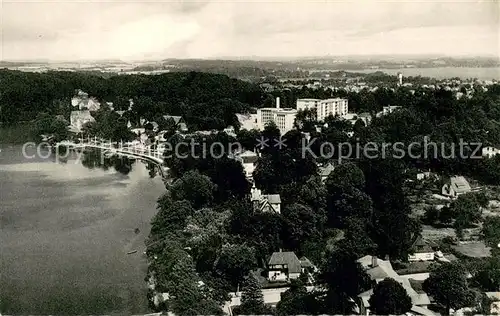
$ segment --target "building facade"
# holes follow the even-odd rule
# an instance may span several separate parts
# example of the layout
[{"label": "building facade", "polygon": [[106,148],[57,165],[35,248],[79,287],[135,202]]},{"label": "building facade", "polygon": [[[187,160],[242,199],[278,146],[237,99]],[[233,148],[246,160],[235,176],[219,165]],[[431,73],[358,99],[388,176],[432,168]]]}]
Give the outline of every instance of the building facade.
[{"label": "building facade", "polygon": [[297,110],[302,110],[317,109],[318,106],[320,101],[322,100],[319,99],[297,99],[296,104]]},{"label": "building facade", "polygon": [[316,110],[316,116],[318,121],[324,121],[329,115],[336,116],[340,116],[342,117],[348,115],[348,100],[341,98],[333,98],[324,100],[314,99],[297,99],[297,110]]},{"label": "building facade", "polygon": [[280,131],[282,135],[286,133],[294,128],[294,124],[297,111],[296,109],[286,108],[280,108],[279,98],[276,99],[276,108],[264,108],[258,109],[257,114],[257,126],[262,131],[269,122],[274,122]]}]

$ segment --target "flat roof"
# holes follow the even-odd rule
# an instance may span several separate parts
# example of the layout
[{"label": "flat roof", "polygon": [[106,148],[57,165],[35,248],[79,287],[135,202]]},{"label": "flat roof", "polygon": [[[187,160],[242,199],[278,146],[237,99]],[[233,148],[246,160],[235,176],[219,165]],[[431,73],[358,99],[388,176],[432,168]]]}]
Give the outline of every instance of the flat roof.
[{"label": "flat roof", "polygon": [[287,113],[293,112],[297,112],[297,109],[291,108],[261,108],[257,110],[265,110],[277,112],[289,112]]}]

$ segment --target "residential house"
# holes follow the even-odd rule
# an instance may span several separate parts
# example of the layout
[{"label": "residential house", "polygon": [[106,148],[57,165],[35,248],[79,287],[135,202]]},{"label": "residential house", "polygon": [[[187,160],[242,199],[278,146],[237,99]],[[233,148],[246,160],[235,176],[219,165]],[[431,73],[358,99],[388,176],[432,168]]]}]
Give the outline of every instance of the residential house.
[{"label": "residential house", "polygon": [[236,132],[233,126],[229,126],[227,127],[222,131],[225,133],[230,136],[236,137]]},{"label": "residential house", "polygon": [[382,111],[379,112],[375,115],[378,117],[379,117],[395,112],[397,110],[399,110],[403,107],[399,106],[384,106]]},{"label": "residential house", "polygon": [[[382,260],[374,256],[368,255],[357,260],[357,261],[366,272],[370,278],[375,284],[387,278],[392,278],[401,284],[411,298],[413,306],[412,307],[412,313],[419,315],[433,315],[431,311],[426,308],[430,304],[430,300],[427,294],[413,288],[410,282],[411,278],[398,275],[394,270],[389,260]],[[358,307],[361,315],[370,315],[370,310],[369,299],[373,293],[373,288],[358,295]]]},{"label": "residential house", "polygon": [[281,210],[281,199],[279,194],[271,194],[263,195],[260,190],[255,187],[255,184],[251,191],[251,200],[253,204],[254,211],[259,212],[268,212],[280,214]]},{"label": "residential house", "polygon": [[422,181],[422,180],[433,179],[438,180],[439,178],[438,176],[430,171],[426,171],[424,172],[418,172],[416,175],[416,179]]},{"label": "residential house", "polygon": [[237,113],[236,115],[238,120],[240,124],[240,129],[245,130],[250,130],[255,129],[253,130],[258,130],[259,128],[257,121],[257,114],[241,114]]},{"label": "residential house", "polygon": [[306,270],[315,268],[312,264],[308,259],[304,257],[300,261],[294,252],[281,252],[274,252],[268,262],[268,280],[272,282],[275,281],[287,281],[298,278],[300,274],[306,272]]},{"label": "residential house", "polygon": [[451,177],[449,181],[443,185],[442,190],[442,195],[447,196],[454,198],[458,197],[459,195],[468,193],[472,191],[471,187],[467,180],[462,176],[453,176],[455,177]]},{"label": "residential house", "polygon": [[244,151],[244,152],[240,154],[236,154],[235,157],[236,160],[241,162],[247,179],[252,179],[256,164],[258,160],[258,156],[255,152],[251,151]]},{"label": "residential house", "polygon": [[95,111],[99,110],[100,106],[100,104],[95,98],[89,97],[89,95],[81,90],[77,90],[77,92],[75,96],[71,99],[71,103],[73,107],[78,108],[78,110],[83,111]]},{"label": "residential house", "polygon": [[490,146],[487,146],[482,148],[482,156],[485,157],[491,158],[492,157],[499,154],[500,153],[500,149],[498,149],[494,147]]},{"label": "residential house", "polygon": [[90,113],[90,111],[86,110],[80,110],[76,111],[71,111],[70,118],[70,130],[76,132],[81,132],[83,127],[86,123],[92,122],[96,121],[95,120]]},{"label": "residential house", "polygon": [[163,118],[168,121],[168,120],[172,120],[173,121],[175,125],[175,129],[180,131],[183,132],[187,132],[188,130],[187,125],[184,120],[181,116],[178,116],[164,115]]},{"label": "residential house", "polygon": [[319,174],[320,176],[322,181],[325,182],[328,177],[335,168],[333,164],[329,163],[327,165],[323,167],[319,167]]},{"label": "residential house", "polygon": [[419,236],[414,243],[412,247],[414,252],[412,254],[408,255],[408,259],[410,262],[413,261],[433,261],[435,258],[435,253],[433,249]]},{"label": "residential house", "polygon": [[365,126],[369,125],[372,120],[372,116],[371,114],[367,112],[362,112],[364,113],[360,113],[357,117],[364,122]]}]

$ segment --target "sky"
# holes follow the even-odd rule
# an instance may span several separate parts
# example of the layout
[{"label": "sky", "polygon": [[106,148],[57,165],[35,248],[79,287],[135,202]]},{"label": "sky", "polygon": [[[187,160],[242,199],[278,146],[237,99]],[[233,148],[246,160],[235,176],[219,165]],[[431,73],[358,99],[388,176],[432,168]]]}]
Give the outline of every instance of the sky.
[{"label": "sky", "polygon": [[125,60],[150,60],[170,58],[239,58],[296,57],[313,56],[435,54],[453,56],[471,55],[480,56],[500,56],[500,0],[478,1],[429,1],[423,0],[403,1],[357,0],[353,1],[315,0],[271,0],[167,1],[97,0],[93,1],[63,0],[54,1],[0,0],[0,17],[1,35],[0,60],[28,60],[33,59],[66,60],[120,59]]}]

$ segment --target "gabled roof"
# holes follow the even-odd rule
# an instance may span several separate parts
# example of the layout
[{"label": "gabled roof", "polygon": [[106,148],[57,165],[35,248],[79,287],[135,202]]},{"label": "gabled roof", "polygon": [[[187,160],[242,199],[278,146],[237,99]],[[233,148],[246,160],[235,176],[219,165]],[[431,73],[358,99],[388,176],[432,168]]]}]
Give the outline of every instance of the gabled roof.
[{"label": "gabled roof", "polygon": [[[402,277],[397,274],[393,269],[391,263],[387,260],[382,260],[377,258],[377,264],[374,268],[372,265],[373,256],[368,255],[357,260],[358,264],[359,262],[373,281],[374,279],[377,283],[382,280],[388,277],[393,279],[399,282],[405,289],[407,293],[411,298],[414,305],[426,305],[430,304],[429,297],[424,293],[417,293],[412,287],[410,283],[408,278]],[[362,293],[358,296],[368,295],[369,291]]]},{"label": "gabled roof", "polygon": [[165,115],[162,117],[166,120],[173,119],[175,124],[179,124],[179,123],[182,119],[182,117],[180,116],[173,116],[169,115]]},{"label": "gabled roof", "polygon": [[274,204],[280,204],[281,202],[280,195],[278,194],[271,194],[267,195],[263,195],[264,199],[265,197],[269,203]]},{"label": "gabled roof", "polygon": [[376,258],[377,265],[374,268],[372,265],[373,260],[373,256],[367,255],[357,260],[365,270],[372,280],[383,279],[387,277],[393,278],[397,278],[398,274],[393,270],[391,263],[387,260],[383,260],[379,258]]},{"label": "gabled roof", "polygon": [[419,236],[415,241],[413,245],[414,251],[414,253],[425,253],[434,252],[431,246],[430,246],[423,240],[421,236]]},{"label": "gabled roof", "polygon": [[301,263],[300,261],[294,252],[274,252],[269,260],[268,265],[287,265],[288,271],[290,273],[300,273],[301,271]]},{"label": "gabled roof", "polygon": [[455,192],[460,193],[465,193],[471,191],[471,188],[469,184],[466,179],[462,176],[456,176],[450,178],[450,185],[454,190]]}]

